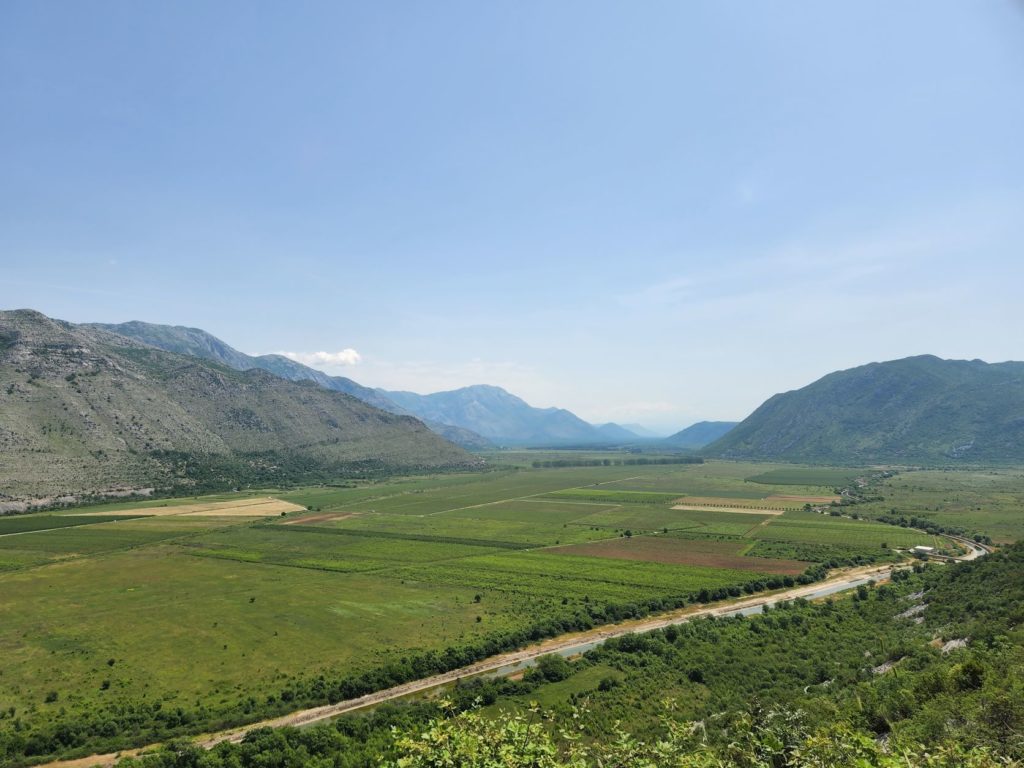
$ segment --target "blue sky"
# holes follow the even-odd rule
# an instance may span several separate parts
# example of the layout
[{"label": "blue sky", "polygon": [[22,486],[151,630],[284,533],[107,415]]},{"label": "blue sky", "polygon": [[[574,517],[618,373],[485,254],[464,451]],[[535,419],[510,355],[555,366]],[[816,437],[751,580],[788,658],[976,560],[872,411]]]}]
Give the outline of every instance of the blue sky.
[{"label": "blue sky", "polygon": [[799,387],[834,369],[919,353],[990,360],[1023,359],[1024,208],[1024,5],[1007,0],[814,3],[710,2],[167,3],[6,1],[0,7],[0,307],[32,307],[70,321],[144,320],[203,327],[246,352],[332,353],[325,368],[368,385],[428,391],[476,383],[500,384],[538,406],[565,406],[593,421],[617,420],[674,430],[701,418],[740,419],[772,393]]}]

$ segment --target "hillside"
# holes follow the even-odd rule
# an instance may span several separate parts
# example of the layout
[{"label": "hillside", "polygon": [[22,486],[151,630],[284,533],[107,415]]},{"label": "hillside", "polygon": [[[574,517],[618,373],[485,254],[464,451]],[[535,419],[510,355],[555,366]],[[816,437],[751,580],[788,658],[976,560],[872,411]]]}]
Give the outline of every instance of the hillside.
[{"label": "hillside", "polygon": [[[182,326],[173,326],[134,321],[117,324],[92,323],[81,326],[115,333],[167,351],[194,356],[220,363],[237,370],[261,369],[291,381],[312,381],[324,388],[350,395],[377,408],[400,415],[414,415],[409,411],[399,406],[377,390],[363,386],[346,377],[332,376],[277,354],[253,356],[241,352],[204,330]],[[429,428],[446,439],[468,449],[484,449],[492,446],[487,439],[466,429],[433,421],[424,421]]]},{"label": "hillside", "polygon": [[773,396],[724,437],[707,447],[706,454],[719,457],[847,463],[868,462],[1003,462],[1024,460],[1024,362],[989,364],[982,361],[943,360],[933,356],[920,356],[866,365],[828,375],[802,389]]},{"label": "hillside", "polygon": [[215,486],[276,480],[315,479],[378,471],[430,469],[473,464],[472,457],[434,434],[413,418],[385,413],[353,397],[308,383],[293,383],[259,370],[239,371],[194,357],[169,353],[99,329],[74,326],[29,310],[0,312],[0,442],[0,494],[12,497],[75,495],[114,488],[192,484]]},{"label": "hillside", "polygon": [[384,396],[421,418],[467,428],[499,444],[516,445],[547,445],[608,442],[608,437],[597,428],[564,409],[554,408],[535,408],[500,387],[485,385],[475,385],[455,390],[424,395],[408,392],[379,390]]},{"label": "hillside", "polygon": [[664,443],[674,447],[695,450],[699,449],[721,438],[736,426],[739,422],[707,421],[700,421],[664,439]]}]

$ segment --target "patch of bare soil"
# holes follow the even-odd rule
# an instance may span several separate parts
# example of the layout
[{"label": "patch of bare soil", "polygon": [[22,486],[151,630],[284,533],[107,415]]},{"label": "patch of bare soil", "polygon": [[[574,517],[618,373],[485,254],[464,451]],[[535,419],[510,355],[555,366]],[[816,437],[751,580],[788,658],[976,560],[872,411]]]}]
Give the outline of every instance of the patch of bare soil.
[{"label": "patch of bare soil", "polygon": [[[257,517],[274,516],[286,512],[304,511],[304,507],[277,499],[268,497],[244,499],[221,502],[211,502],[177,505],[139,507],[128,510],[120,510],[117,514],[132,515],[159,516]],[[109,515],[109,512],[81,512],[74,516],[86,516]]]},{"label": "patch of bare soil", "polygon": [[357,512],[324,513],[288,519],[281,524],[286,525],[301,525],[314,524],[337,520],[342,520],[357,516]]},{"label": "patch of bare soil", "polygon": [[783,510],[756,508],[726,507],[704,506],[684,504],[671,506],[672,510],[716,512],[744,514],[763,516],[767,515],[772,516],[783,515]]}]

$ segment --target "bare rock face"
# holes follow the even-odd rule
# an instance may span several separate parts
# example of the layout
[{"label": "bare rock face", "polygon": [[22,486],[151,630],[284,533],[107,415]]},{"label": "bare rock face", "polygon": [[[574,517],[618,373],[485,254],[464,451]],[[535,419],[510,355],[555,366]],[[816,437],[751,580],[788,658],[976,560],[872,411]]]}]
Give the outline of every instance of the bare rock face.
[{"label": "bare rock face", "polygon": [[308,383],[290,382],[261,370],[239,371],[206,360],[170,353],[104,330],[72,325],[29,310],[0,312],[0,500],[96,493],[109,489],[196,484],[220,485],[340,477],[356,473],[405,471],[473,465],[476,460],[410,417],[387,413],[352,397]]}]

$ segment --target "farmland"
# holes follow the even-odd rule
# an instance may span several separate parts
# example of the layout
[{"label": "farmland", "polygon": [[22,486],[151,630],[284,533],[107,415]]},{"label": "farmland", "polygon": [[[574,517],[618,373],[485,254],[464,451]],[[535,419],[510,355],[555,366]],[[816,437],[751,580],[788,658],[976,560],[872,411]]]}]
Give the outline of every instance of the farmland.
[{"label": "farmland", "polygon": [[760,557],[744,557],[745,552],[751,550],[751,544],[740,541],[709,542],[675,537],[644,536],[640,537],[623,537],[584,544],[570,545],[548,550],[554,552],[593,557],[632,560],[670,564],[688,564],[717,568],[747,570],[763,574],[800,574],[806,567],[806,563],[795,560],[776,560]]},{"label": "farmland", "polygon": [[769,470],[748,478],[750,482],[773,485],[798,486],[841,486],[852,482],[859,474],[856,470],[815,467],[786,467]]},{"label": "farmland", "polygon": [[129,519],[143,515],[103,515],[96,513],[88,517],[82,516],[48,515],[12,516],[5,518],[0,518],[0,536],[48,530]]},{"label": "farmland", "polygon": [[897,514],[928,519],[938,524],[960,527],[967,531],[987,534],[996,542],[1009,543],[1024,537],[1024,470],[1017,468],[978,469],[961,470],[921,470],[901,473],[884,481],[879,487],[882,500],[863,505],[860,509],[867,515]]},{"label": "farmland", "polygon": [[[2,519],[14,535],[0,536],[0,645],[6,661],[0,680],[0,712],[15,710],[20,728],[38,736],[36,754],[87,752],[255,719],[422,674],[550,634],[777,585],[817,564],[894,559],[896,549],[937,542],[933,536],[873,521],[793,509],[767,501],[772,496],[831,497],[830,476],[812,469],[731,463],[531,469],[514,460],[485,473],[444,475],[188,499],[113,504]],[[89,725],[58,745],[53,735],[71,719]],[[1008,511],[992,519],[1001,526],[1014,524]],[[767,483],[764,477],[780,471],[785,482]],[[129,729],[124,712],[137,713]],[[0,734],[13,722],[0,718]]]}]

